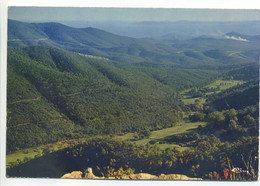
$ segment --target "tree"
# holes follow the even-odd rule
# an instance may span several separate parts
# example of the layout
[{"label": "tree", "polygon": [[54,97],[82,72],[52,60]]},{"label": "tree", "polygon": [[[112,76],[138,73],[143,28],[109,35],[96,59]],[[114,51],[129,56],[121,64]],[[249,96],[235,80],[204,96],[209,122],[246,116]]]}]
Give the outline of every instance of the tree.
[{"label": "tree", "polygon": [[197,133],[196,132],[193,136],[194,139],[196,140],[200,138],[200,135]]},{"label": "tree", "polygon": [[205,117],[207,115],[201,112],[199,112],[197,111],[196,113],[191,116],[190,117],[191,121],[193,122],[202,121]]},{"label": "tree", "polygon": [[211,148],[211,146],[209,142],[207,141],[203,141],[199,142],[198,146],[196,148],[201,151],[204,152],[206,152],[210,150]]},{"label": "tree", "polygon": [[247,115],[242,119],[244,119],[243,124],[244,127],[254,127],[255,125],[255,119],[249,115]]},{"label": "tree", "polygon": [[208,124],[207,126],[211,129],[219,129],[224,128],[225,119],[225,115],[224,117],[223,112],[216,111],[214,112],[213,112],[209,114],[208,113],[207,121],[208,119]]},{"label": "tree", "polygon": [[148,129],[144,129],[146,130],[142,130],[138,132],[138,134],[139,138],[143,139],[144,138],[149,138],[151,134],[151,131]]},{"label": "tree", "polygon": [[236,110],[235,109],[231,109],[227,111],[224,113],[224,114],[226,121],[234,120],[237,121],[238,119],[237,118],[237,114],[238,114]]},{"label": "tree", "polygon": [[216,111],[214,112],[209,114],[208,117],[209,122],[220,123],[224,121],[225,119],[225,118],[222,112]]},{"label": "tree", "polygon": [[192,172],[193,176],[196,176],[194,177],[198,176],[198,170],[200,166],[198,163],[195,167],[194,164],[190,170]]},{"label": "tree", "polygon": [[228,129],[232,130],[237,129],[238,126],[236,121],[234,120],[230,120],[228,124]]},{"label": "tree", "polygon": [[233,164],[240,165],[241,167],[244,166],[250,174],[254,180],[256,178],[256,174],[258,169],[258,148],[259,138],[258,136],[256,137],[243,137],[233,145],[232,150],[233,148]]},{"label": "tree", "polygon": [[199,99],[196,99],[194,103],[194,106],[196,110],[203,110],[203,105]]}]

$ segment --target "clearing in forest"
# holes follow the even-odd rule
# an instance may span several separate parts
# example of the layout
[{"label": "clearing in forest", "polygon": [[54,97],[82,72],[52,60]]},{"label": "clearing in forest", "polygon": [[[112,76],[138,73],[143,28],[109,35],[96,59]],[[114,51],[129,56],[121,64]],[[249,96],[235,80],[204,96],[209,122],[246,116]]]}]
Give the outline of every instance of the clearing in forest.
[{"label": "clearing in forest", "polygon": [[[244,81],[234,80],[224,80],[220,79],[210,84],[205,86],[202,88],[200,89],[208,89],[209,91],[205,93],[206,96],[214,93],[218,93],[229,88],[245,83]],[[202,103],[205,103],[206,97],[193,97],[188,94],[188,92],[192,89],[188,89],[186,90],[181,92],[182,98],[182,102],[183,100],[184,104],[191,104],[195,103],[196,100],[198,100]],[[217,89],[216,91],[212,91],[212,89]]]},{"label": "clearing in forest", "polygon": [[[202,126],[206,125],[206,122],[188,122],[186,123],[182,123],[178,125],[172,127],[154,131],[153,130],[148,138],[141,139],[139,140],[135,140],[135,134],[133,133],[128,133],[124,135],[115,137],[116,139],[132,141],[140,145],[144,145],[148,143],[153,140],[161,140],[169,136],[175,135],[178,134],[192,134],[194,133],[196,128],[200,125]],[[170,147],[180,147],[179,145],[175,144],[158,144],[161,149],[164,149]],[[187,148],[183,147],[182,150],[186,149]]]}]

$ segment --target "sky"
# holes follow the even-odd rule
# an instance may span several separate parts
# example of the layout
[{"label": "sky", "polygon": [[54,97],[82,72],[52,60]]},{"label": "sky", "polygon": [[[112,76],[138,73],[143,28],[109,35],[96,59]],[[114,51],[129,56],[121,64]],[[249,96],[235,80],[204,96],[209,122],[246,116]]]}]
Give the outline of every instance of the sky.
[{"label": "sky", "polygon": [[235,10],[213,9],[188,9],[146,8],[75,8],[53,7],[10,7],[8,11],[8,18],[16,20],[32,22],[60,21],[98,21],[102,22],[107,21],[123,21],[127,22],[146,21],[247,21],[260,20],[260,10]]}]

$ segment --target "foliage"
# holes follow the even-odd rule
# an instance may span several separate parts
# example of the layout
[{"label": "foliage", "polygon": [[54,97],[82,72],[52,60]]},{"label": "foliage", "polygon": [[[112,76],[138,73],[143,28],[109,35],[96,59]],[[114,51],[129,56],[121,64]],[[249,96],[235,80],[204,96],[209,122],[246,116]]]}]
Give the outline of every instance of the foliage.
[{"label": "foliage", "polygon": [[[175,75],[168,79],[169,85],[158,82],[148,70],[143,67],[141,68],[130,65],[124,65],[103,59],[97,59],[76,54],[49,47],[31,47],[29,48],[9,48],[8,53],[8,83],[7,87],[8,95],[7,99],[8,109],[8,116],[7,120],[8,136],[7,140],[8,146],[8,152],[13,151],[27,147],[36,146],[65,139],[69,139],[77,134],[81,136],[85,134],[91,135],[104,134],[113,134],[123,132],[130,132],[143,129],[149,127],[154,130],[155,129],[169,127],[182,120],[184,107],[180,101],[175,89],[172,87],[178,87],[180,83],[184,86],[189,86],[190,82],[186,81],[174,82]],[[187,69],[183,75],[189,79],[192,79]],[[163,69],[159,68],[154,70],[163,72]],[[23,136],[31,136],[31,138],[26,138]],[[202,77],[201,83],[204,81]]]},{"label": "foliage", "polygon": [[[133,143],[114,140],[102,137],[89,139],[85,142],[79,145],[71,144],[71,147],[53,153],[37,159],[17,166],[7,171],[10,176],[24,176],[35,177],[36,175],[52,177],[57,177],[67,172],[75,170],[83,170],[91,166],[96,175],[102,176],[101,171],[105,176],[120,175],[127,173],[123,170],[130,168],[135,170],[135,172],[144,172],[158,175],[162,173],[169,174],[184,174],[190,176],[202,177],[206,179],[212,179],[207,176],[210,172],[217,172],[211,175],[213,176],[219,174],[221,179],[225,179],[225,175],[223,173],[223,169],[228,167],[228,161],[232,162],[232,166],[242,167],[243,169],[247,169],[245,166],[244,161],[251,161],[250,157],[257,157],[258,150],[258,137],[241,138],[236,143],[222,143],[219,139],[212,135],[199,142],[194,151],[179,151],[175,149],[169,149],[161,150],[155,146],[149,145],[141,146]],[[42,170],[45,170],[44,166],[49,166],[54,159],[56,162],[56,167],[59,173],[59,174],[53,172],[43,173]],[[251,162],[249,172],[254,170],[254,174],[257,175],[256,170],[257,172],[258,158]],[[35,172],[34,166],[38,166],[37,168],[38,172]],[[66,168],[63,166],[66,161]],[[241,157],[243,154],[243,160]]]},{"label": "foliage", "polygon": [[[169,174],[175,173],[215,180],[256,180],[258,175],[259,85],[258,43],[257,37],[249,37],[251,42],[243,42],[214,38],[199,38],[171,43],[148,39],[137,39],[119,36],[95,28],[78,29],[55,23],[24,23],[8,20],[8,45],[18,48],[8,48],[7,107],[7,153],[30,147],[66,140],[68,144],[56,149],[52,146],[45,146],[37,153],[23,152],[29,156],[22,155],[8,167],[7,174],[11,176],[28,177],[60,177],[62,174],[76,170],[84,171],[88,167],[93,167],[95,172],[106,177],[113,176],[119,177],[137,172],[145,172],[158,175],[162,173]],[[113,138],[113,134],[122,134],[131,132],[135,134],[136,139],[131,142]],[[181,151],[175,148],[160,149],[157,141],[162,144],[173,143],[193,149]],[[207,123],[205,127],[199,126],[196,131],[192,129],[199,123],[189,123],[189,119],[193,122],[202,121]],[[242,175],[231,170],[247,170]],[[186,98],[192,99],[192,104],[183,103]],[[55,164],[55,171],[50,171]],[[181,125],[184,118],[187,122]],[[232,84],[227,84],[227,80]]]},{"label": "foliage", "polygon": [[193,122],[203,121],[204,117],[205,119],[206,114],[202,113],[197,111],[197,112],[190,116],[190,120]]},{"label": "foliage", "polygon": [[223,91],[217,94],[213,94],[213,95],[208,97],[208,100],[209,104],[214,105],[214,108],[220,110],[224,110],[233,108],[236,109],[241,109],[244,107],[257,104],[259,103],[259,80],[254,80],[247,83],[240,85],[236,85],[238,86]]}]

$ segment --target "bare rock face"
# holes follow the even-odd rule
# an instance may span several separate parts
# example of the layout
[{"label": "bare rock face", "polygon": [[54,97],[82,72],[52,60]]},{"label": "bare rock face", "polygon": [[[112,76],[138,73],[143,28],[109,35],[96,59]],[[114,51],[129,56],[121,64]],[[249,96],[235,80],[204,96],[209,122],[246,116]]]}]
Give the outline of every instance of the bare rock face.
[{"label": "bare rock face", "polygon": [[130,180],[131,179],[144,180],[152,180],[157,179],[157,176],[145,173],[138,173],[140,174],[135,174],[128,176]]},{"label": "bare rock face", "polygon": [[139,173],[130,175],[126,175],[121,177],[111,177],[107,178],[103,177],[98,177],[93,174],[92,168],[88,168],[85,172],[85,176],[83,177],[82,178],[83,173],[80,171],[74,171],[63,176],[60,178],[74,178],[93,179],[122,179],[141,180],[203,180],[200,178],[192,178],[185,176],[187,175],[173,174],[167,174],[169,175],[162,174],[158,176],[153,175],[146,173]]},{"label": "bare rock face", "polygon": [[80,171],[74,171],[72,172],[64,175],[60,178],[82,178],[82,174],[84,174]]},{"label": "bare rock face", "polygon": [[192,178],[185,176],[187,175],[173,174],[164,175],[166,174],[160,174],[162,175],[158,176],[158,179],[161,180],[203,180],[200,178]]},{"label": "bare rock face", "polygon": [[96,177],[93,173],[92,168],[88,168],[85,172],[85,174],[84,178],[87,179],[94,179],[99,177]]}]

